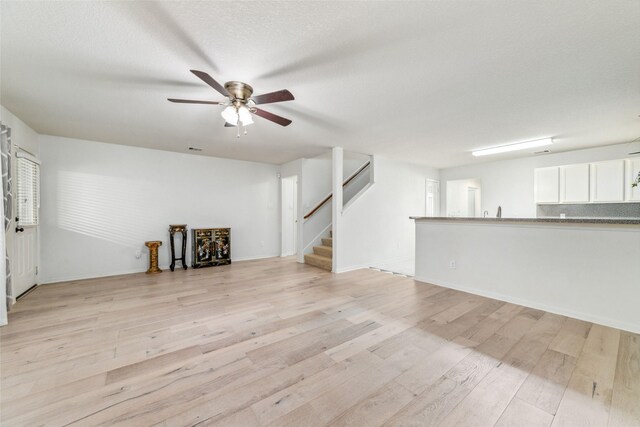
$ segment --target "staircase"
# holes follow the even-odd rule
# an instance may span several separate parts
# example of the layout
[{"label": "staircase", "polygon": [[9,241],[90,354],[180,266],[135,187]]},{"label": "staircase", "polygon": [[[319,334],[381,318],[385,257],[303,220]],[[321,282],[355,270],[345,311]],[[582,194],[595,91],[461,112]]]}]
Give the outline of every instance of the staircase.
[{"label": "staircase", "polygon": [[[352,200],[362,192],[368,186],[372,184],[372,166],[373,156],[368,156],[369,160],[343,182],[343,208],[345,203]],[[325,270],[332,271],[333,247],[332,233],[330,230],[328,238],[321,238],[322,246],[313,246],[313,253],[304,254],[304,259],[305,263]],[[311,228],[307,228],[306,222],[303,228],[303,235],[309,231],[310,239],[303,239],[304,248],[303,251],[308,251],[309,246],[317,242],[319,237],[325,233],[332,226],[330,212],[325,209],[322,214],[314,218],[318,218]],[[333,194],[330,193],[308,213],[302,217],[306,221],[310,219],[325,206],[332,206],[328,203],[332,202]],[[369,171],[368,175],[363,174],[365,171]]]},{"label": "staircase", "polygon": [[[311,265],[330,271],[332,271],[332,256],[333,252],[332,245],[332,237],[327,238],[322,238],[322,246],[313,246],[313,253],[304,255],[305,263]],[[331,231],[329,236],[332,236]]]}]

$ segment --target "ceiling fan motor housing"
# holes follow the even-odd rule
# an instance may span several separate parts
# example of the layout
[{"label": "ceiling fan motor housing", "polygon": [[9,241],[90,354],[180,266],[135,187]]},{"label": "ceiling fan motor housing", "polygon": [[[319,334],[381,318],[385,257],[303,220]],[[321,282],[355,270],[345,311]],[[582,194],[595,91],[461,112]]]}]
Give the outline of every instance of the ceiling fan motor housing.
[{"label": "ceiling fan motor housing", "polygon": [[242,103],[246,103],[250,98],[253,92],[253,88],[249,85],[245,83],[238,81],[230,81],[225,83],[225,88],[230,95],[232,101],[239,101]]}]

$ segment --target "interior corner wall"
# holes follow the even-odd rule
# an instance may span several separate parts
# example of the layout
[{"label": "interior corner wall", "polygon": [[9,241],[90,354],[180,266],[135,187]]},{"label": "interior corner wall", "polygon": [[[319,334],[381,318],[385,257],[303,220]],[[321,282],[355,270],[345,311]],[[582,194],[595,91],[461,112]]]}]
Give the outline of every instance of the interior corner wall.
[{"label": "interior corner wall", "polygon": [[437,169],[374,156],[375,183],[350,204],[342,213],[341,248],[340,256],[337,262],[337,272],[369,267],[375,267],[406,274],[413,275],[415,264],[415,228],[410,216],[421,216],[425,215],[426,179],[439,180],[439,173]]},{"label": "interior corner wall", "polygon": [[[143,242],[151,240],[162,240],[159,257],[161,268],[167,268],[170,258],[168,225],[187,223],[189,230],[187,249],[187,263],[191,260],[191,228],[231,227],[231,252],[233,261],[278,256],[280,248],[279,181],[277,177],[278,165],[232,160],[42,135],[40,139],[41,177],[41,282],[46,283],[145,271],[148,266],[148,251]],[[142,257],[135,258],[139,250]]]},{"label": "interior corner wall", "polygon": [[502,217],[536,217],[536,206],[534,198],[534,168],[620,159],[629,157],[628,152],[640,151],[640,144],[625,143],[601,147],[550,154],[540,155],[517,159],[497,161],[440,169],[441,183],[441,211],[443,215],[447,212],[446,203],[446,192],[447,180],[478,179],[481,183],[481,189],[482,195],[480,212],[488,211],[491,216],[495,216],[498,206],[502,206]]}]

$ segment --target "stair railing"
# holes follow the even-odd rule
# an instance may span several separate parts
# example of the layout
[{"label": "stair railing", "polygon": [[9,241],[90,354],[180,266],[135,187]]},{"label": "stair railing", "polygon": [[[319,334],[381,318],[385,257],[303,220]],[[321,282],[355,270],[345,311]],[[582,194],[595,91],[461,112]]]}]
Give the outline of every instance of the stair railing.
[{"label": "stair railing", "polygon": [[[328,202],[332,199],[333,194],[331,193],[327,196],[316,206],[308,213],[304,216],[304,220],[306,220],[316,213],[319,210]],[[370,161],[368,161],[349,177],[343,182],[343,188],[345,187],[359,175],[368,167],[370,166]]]}]

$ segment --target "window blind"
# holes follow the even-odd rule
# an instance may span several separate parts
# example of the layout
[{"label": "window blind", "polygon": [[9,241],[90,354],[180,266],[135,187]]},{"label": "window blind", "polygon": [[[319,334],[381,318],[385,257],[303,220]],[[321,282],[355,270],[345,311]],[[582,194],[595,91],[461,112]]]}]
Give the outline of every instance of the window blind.
[{"label": "window blind", "polygon": [[18,218],[17,225],[22,226],[34,226],[38,225],[39,197],[39,165],[29,159],[18,157],[17,162],[17,190],[16,194],[17,216]]}]

